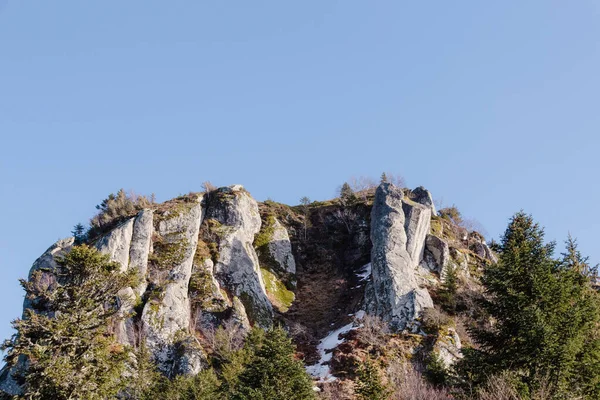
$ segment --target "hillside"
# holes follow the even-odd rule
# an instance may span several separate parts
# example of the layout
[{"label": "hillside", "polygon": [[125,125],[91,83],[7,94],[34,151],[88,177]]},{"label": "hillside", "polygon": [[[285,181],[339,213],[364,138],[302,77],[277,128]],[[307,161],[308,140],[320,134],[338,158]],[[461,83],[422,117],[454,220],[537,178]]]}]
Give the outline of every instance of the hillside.
[{"label": "hillside", "polygon": [[[377,187],[360,191],[342,190],[341,197],[325,202],[305,202],[294,207],[270,201],[258,202],[240,185],[210,189],[201,193],[192,193],[159,204],[144,198],[131,198],[120,192],[104,201],[88,232],[76,228],[75,236],[57,242],[33,263],[28,282],[40,293],[50,293],[61,285],[60,260],[74,248],[86,244],[109,256],[122,273],[136,275],[135,285],[119,288],[117,308],[108,333],[125,349],[145,349],[161,374],[172,379],[178,376],[193,376],[221,368],[219,350],[214,346],[216,333],[225,331],[245,336],[254,326],[267,330],[281,325],[296,345],[295,358],[301,360],[313,380],[314,389],[322,398],[380,398],[362,396],[359,382],[365,383],[365,367],[380,370],[382,385],[401,387],[408,384],[419,387],[425,398],[451,398],[443,387],[457,385],[450,382],[454,366],[464,357],[463,348],[479,348],[471,332],[488,329],[494,320],[487,317],[481,305],[485,297],[480,277],[499,260],[480,233],[461,226],[460,213],[454,208],[436,210],[430,193],[425,188],[406,189],[384,182]],[[21,395],[29,360],[8,356],[9,363],[0,376],[0,389],[8,395]],[[24,306],[24,319],[56,312],[41,297],[27,296]]]}]

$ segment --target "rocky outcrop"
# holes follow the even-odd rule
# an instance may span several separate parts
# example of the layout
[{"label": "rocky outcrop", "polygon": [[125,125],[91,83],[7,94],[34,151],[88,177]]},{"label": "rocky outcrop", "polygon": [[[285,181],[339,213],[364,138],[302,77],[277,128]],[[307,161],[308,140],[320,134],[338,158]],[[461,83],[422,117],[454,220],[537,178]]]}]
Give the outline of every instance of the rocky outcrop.
[{"label": "rocky outcrop", "polygon": [[447,328],[446,334],[439,334],[433,347],[433,351],[446,368],[449,368],[459,360],[463,358],[461,341],[459,336],[454,328]]},{"label": "rocky outcrop", "polygon": [[429,270],[438,274],[443,282],[444,279],[451,260],[449,247],[446,241],[434,235],[427,235],[425,243],[425,253],[422,265],[426,267]]},{"label": "rocky outcrop", "polygon": [[[197,245],[200,225],[204,216],[204,211],[199,198],[197,203],[171,212],[158,221],[157,232],[160,238],[163,254],[158,254],[155,261],[157,272],[165,272],[167,277],[154,283],[153,297],[147,301],[142,314],[143,332],[148,346],[152,351],[159,364],[159,368],[165,372],[171,373],[172,363],[182,361],[175,358],[175,342],[180,342],[189,333],[190,321],[190,306],[188,294],[188,287],[192,272],[193,260]],[[184,370],[199,371],[202,366],[200,362],[193,365],[177,367]],[[186,358],[194,362],[202,358],[202,356]]]},{"label": "rocky outcrop", "polygon": [[[39,288],[52,288],[52,286],[56,284],[56,278],[53,272],[58,266],[55,260],[69,252],[74,243],[74,238],[60,239],[43,253],[33,264],[29,272],[28,277],[28,281],[34,281]],[[38,311],[44,311],[44,304],[38,304],[35,299],[28,299],[26,296],[23,305],[23,318],[27,317],[24,312],[28,309],[32,309]]]},{"label": "rocky outcrop", "polygon": [[208,208],[206,218],[213,221],[213,229],[219,237],[218,250],[219,256],[214,268],[215,276],[221,287],[233,296],[240,299],[250,320],[262,327],[267,327],[272,325],[273,312],[271,304],[267,297],[264,283],[261,276],[258,258],[253,246],[254,236],[260,231],[261,221],[257,203],[241,185],[235,185],[230,187],[221,188],[211,193],[210,204]]},{"label": "rocky outcrop", "polygon": [[135,218],[130,218],[115,228],[109,233],[98,240],[96,246],[101,252],[109,255],[111,260],[119,263],[121,267],[122,272],[126,271],[129,265],[129,256]]},{"label": "rocky outcrop", "polygon": [[431,194],[428,190],[421,186],[420,186],[412,190],[413,199],[414,201],[427,207],[431,210],[431,215],[437,215],[436,209],[434,203],[433,198]]},{"label": "rocky outcrop", "polygon": [[138,271],[140,279],[140,284],[136,291],[140,296],[145,292],[147,285],[147,280],[146,280],[148,264],[148,259],[151,247],[151,242],[152,234],[154,229],[153,224],[153,210],[146,209],[141,211],[135,219],[129,253],[129,269],[134,269]]},{"label": "rocky outcrop", "polygon": [[275,269],[283,273],[295,275],[296,273],[296,263],[292,251],[292,247],[287,229],[275,218],[273,226],[273,234],[267,246],[270,258],[272,259],[275,264]]},{"label": "rocky outcrop", "polygon": [[389,183],[383,183],[377,188],[371,216],[371,240],[373,245],[371,258],[372,270],[372,278],[366,290],[365,301],[368,312],[379,316],[390,324],[394,330],[416,329],[417,325],[416,320],[424,308],[433,306],[431,298],[426,289],[419,288],[416,269],[419,262],[418,258],[424,246],[425,235],[422,224],[430,226],[424,218],[430,216],[430,210],[423,206],[404,202],[402,190]]},{"label": "rocky outcrop", "polygon": [[488,246],[485,240],[482,235],[477,232],[471,232],[468,236],[469,246],[472,251],[479,256],[494,263],[497,262],[497,258]]},{"label": "rocky outcrop", "polygon": [[431,210],[425,206],[406,199],[402,203],[402,208],[405,215],[405,221],[404,226],[407,238],[406,247],[414,267],[418,266],[423,256],[425,245],[425,240],[430,230]]}]

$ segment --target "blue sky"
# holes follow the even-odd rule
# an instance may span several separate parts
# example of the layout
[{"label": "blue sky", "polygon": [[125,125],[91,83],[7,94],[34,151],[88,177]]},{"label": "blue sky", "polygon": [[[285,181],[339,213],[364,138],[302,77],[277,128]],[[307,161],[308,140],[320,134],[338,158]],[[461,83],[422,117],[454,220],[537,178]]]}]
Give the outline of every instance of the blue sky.
[{"label": "blue sky", "polygon": [[160,201],[191,191],[199,191],[204,180],[219,185],[243,183],[256,198],[295,203],[304,195],[316,200],[334,197],[336,188],[351,176],[378,176],[385,170],[403,175],[410,186],[423,185],[447,205],[456,204],[465,216],[478,219],[492,238],[501,235],[511,214],[523,208],[546,228],[548,238],[562,241],[570,231],[593,262],[600,262],[598,200],[600,193],[597,156],[600,145],[600,3],[596,1],[409,2],[405,1],[110,1],[0,1],[0,269],[0,337],[10,335],[9,321],[21,313],[22,292],[16,280],[25,276],[32,262],[58,238],[66,237],[75,223],[88,221],[100,200],[121,187],[156,196]]}]

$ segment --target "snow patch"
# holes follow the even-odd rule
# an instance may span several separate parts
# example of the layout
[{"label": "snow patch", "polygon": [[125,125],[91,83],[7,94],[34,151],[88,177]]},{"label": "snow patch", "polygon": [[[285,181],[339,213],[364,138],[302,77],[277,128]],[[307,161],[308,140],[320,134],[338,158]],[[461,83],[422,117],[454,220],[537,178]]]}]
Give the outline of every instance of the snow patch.
[{"label": "snow patch", "polygon": [[[345,341],[341,336],[357,328],[354,321],[331,332],[324,338],[320,341],[317,350],[320,355],[320,359],[318,363],[314,365],[306,367],[306,371],[315,378],[324,383],[334,381],[337,379],[331,373],[329,365],[333,355],[333,350]],[[362,309],[356,313],[355,321],[363,318],[365,313]]]},{"label": "snow patch", "polygon": [[361,268],[356,275],[361,281],[364,281],[369,279],[371,275],[372,268],[371,263],[368,263]]}]

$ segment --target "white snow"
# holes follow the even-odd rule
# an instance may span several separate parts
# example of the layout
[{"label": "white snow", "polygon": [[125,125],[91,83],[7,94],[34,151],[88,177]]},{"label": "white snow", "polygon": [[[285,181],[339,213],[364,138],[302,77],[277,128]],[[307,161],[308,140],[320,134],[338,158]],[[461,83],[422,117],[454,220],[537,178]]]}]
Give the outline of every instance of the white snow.
[{"label": "white snow", "polygon": [[331,360],[333,355],[333,350],[339,345],[344,342],[344,339],[338,337],[341,335],[347,333],[355,328],[353,323],[350,323],[342,327],[329,333],[326,337],[322,339],[317,347],[317,349],[321,357],[318,363],[314,365],[305,367],[308,373],[322,382],[327,382],[334,381],[336,378],[332,375],[328,364]]},{"label": "white snow", "polygon": [[372,268],[371,267],[371,263],[368,263],[360,269],[358,273],[356,274],[358,278],[360,278],[361,281],[368,280],[371,275]]}]

